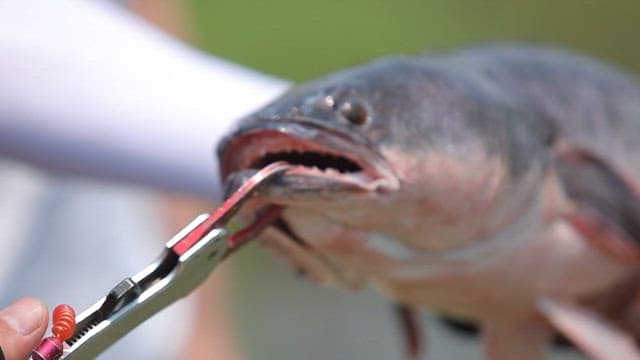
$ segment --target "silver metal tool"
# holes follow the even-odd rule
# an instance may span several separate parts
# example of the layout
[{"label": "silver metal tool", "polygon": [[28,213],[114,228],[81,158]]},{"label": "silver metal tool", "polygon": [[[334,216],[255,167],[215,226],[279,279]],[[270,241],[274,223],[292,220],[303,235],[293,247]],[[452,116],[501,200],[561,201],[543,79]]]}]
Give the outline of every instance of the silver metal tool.
[{"label": "silver metal tool", "polygon": [[259,171],[250,178],[215,211],[209,215],[200,215],[169,241],[158,258],[137,274],[121,281],[103,298],[78,316],[76,329],[73,337],[65,342],[64,351],[60,359],[70,360],[94,358],[103,351],[151,316],[188,294],[201,284],[222,260],[278,217],[281,209],[273,205],[267,206],[252,225],[234,234],[230,234],[226,227],[228,222],[259,189],[260,185],[281,174],[290,167],[285,163],[273,163]]}]

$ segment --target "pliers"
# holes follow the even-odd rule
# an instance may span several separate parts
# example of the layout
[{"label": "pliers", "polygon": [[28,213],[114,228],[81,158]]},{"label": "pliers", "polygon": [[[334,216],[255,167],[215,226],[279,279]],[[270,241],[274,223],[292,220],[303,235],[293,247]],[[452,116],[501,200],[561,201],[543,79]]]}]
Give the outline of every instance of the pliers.
[{"label": "pliers", "polygon": [[153,315],[191,292],[209,276],[219,263],[280,216],[282,208],[276,205],[267,205],[253,223],[240,231],[230,234],[227,225],[247,201],[255,196],[262,185],[284,173],[291,166],[282,162],[277,162],[263,168],[252,176],[217,209],[209,215],[205,214],[198,216],[169,241],[158,258],[134,276],[125,278],[109,291],[107,295],[76,317],[76,329],[73,336],[65,342],[63,352],[60,359],[70,360],[94,358],[137,326]]}]

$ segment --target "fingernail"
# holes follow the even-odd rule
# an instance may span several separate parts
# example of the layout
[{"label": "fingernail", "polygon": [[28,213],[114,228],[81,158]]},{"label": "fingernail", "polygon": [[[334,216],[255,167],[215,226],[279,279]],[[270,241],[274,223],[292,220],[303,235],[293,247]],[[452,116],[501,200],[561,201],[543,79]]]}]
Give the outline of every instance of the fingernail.
[{"label": "fingernail", "polygon": [[22,299],[6,308],[0,312],[0,319],[15,331],[24,336],[30,334],[36,330],[41,326],[45,312],[45,305],[40,301],[28,298],[26,299]]}]

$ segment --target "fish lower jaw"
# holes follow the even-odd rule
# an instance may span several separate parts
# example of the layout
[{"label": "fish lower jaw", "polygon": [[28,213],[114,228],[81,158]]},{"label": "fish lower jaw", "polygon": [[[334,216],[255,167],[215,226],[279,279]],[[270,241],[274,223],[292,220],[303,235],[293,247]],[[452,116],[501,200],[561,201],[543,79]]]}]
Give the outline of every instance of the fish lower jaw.
[{"label": "fish lower jaw", "polygon": [[325,181],[329,183],[342,184],[346,187],[356,188],[367,192],[378,191],[390,191],[398,189],[397,182],[384,177],[380,177],[366,172],[362,172],[344,173],[332,168],[322,168],[297,165],[292,167],[284,176],[297,177],[301,183],[305,183],[305,179],[310,182],[314,182]]}]

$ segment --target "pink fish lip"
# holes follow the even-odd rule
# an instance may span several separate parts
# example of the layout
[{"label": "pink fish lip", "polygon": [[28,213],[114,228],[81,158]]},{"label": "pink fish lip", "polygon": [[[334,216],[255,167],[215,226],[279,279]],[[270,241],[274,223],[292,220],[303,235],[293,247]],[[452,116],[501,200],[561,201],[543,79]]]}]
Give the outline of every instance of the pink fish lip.
[{"label": "pink fish lip", "polygon": [[224,180],[234,173],[253,169],[257,170],[276,161],[284,161],[294,166],[271,188],[278,188],[280,193],[322,193],[327,194],[352,193],[366,193],[390,191],[398,188],[398,181],[386,160],[370,146],[341,132],[329,128],[325,129],[296,122],[287,122],[279,121],[276,126],[258,127],[242,131],[231,138],[224,144],[221,153],[221,172]]}]

